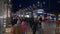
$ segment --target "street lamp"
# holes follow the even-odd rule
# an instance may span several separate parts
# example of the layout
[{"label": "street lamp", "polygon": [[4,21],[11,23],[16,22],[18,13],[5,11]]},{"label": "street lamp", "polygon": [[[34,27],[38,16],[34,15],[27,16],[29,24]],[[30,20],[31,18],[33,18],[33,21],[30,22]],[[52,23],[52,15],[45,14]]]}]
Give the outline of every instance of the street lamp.
[{"label": "street lamp", "polygon": [[42,8],[42,2],[41,4],[38,0],[37,4],[38,3],[37,7],[38,5],[38,9],[39,7]]},{"label": "street lamp", "polygon": [[34,3],[33,6],[34,9],[36,7]]},{"label": "street lamp", "polygon": [[37,2],[38,4],[37,6],[41,6],[39,5],[41,3],[39,1]]},{"label": "street lamp", "polygon": [[45,1],[43,1],[44,6],[45,5]]},{"label": "street lamp", "polygon": [[21,7],[21,4],[18,6]]}]

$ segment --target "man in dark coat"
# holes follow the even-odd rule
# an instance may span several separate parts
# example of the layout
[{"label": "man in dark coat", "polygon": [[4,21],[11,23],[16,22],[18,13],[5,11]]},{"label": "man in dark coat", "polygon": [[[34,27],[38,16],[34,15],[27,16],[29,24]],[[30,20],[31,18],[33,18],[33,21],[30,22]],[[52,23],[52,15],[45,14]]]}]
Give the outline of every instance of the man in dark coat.
[{"label": "man in dark coat", "polygon": [[37,34],[36,33],[38,22],[37,18],[34,18],[33,27],[32,25],[33,34]]},{"label": "man in dark coat", "polygon": [[12,26],[16,24],[17,24],[18,16],[15,15],[13,18],[11,24],[12,22]]}]

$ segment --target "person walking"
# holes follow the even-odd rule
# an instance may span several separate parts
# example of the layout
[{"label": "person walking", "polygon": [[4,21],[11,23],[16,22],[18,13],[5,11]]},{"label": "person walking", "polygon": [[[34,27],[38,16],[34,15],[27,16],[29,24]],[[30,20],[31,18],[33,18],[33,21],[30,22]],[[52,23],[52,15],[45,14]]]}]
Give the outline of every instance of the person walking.
[{"label": "person walking", "polygon": [[47,34],[51,34],[50,24],[51,22],[49,17],[47,17],[49,16],[45,17],[44,22],[44,33]]},{"label": "person walking", "polygon": [[17,25],[18,16],[16,15],[14,15],[11,22],[11,23],[13,27],[16,23]]},{"label": "person walking", "polygon": [[34,18],[34,21],[32,27],[33,34],[36,34],[37,27],[38,23],[37,18]]},{"label": "person walking", "polygon": [[22,24],[21,22],[22,30],[23,30],[22,34],[27,34],[27,24],[25,19],[22,19]]},{"label": "person walking", "polygon": [[42,17],[39,18],[38,29],[38,34],[42,34],[43,31],[42,26]]},{"label": "person walking", "polygon": [[17,23],[15,25],[11,26],[10,31],[11,34],[22,34],[23,30],[22,29],[20,17],[18,15],[17,19],[18,17]]}]

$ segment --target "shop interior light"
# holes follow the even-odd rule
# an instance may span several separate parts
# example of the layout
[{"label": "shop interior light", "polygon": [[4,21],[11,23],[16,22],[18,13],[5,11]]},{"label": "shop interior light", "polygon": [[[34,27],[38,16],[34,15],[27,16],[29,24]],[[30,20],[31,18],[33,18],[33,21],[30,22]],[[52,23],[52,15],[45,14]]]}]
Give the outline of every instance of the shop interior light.
[{"label": "shop interior light", "polygon": [[20,16],[23,17],[23,15]]},{"label": "shop interior light", "polygon": [[40,13],[44,13],[42,12],[37,12]]},{"label": "shop interior light", "polygon": [[56,18],[53,19],[56,20]]},{"label": "shop interior light", "polygon": [[25,15],[25,17],[29,18],[30,16],[29,15]]},{"label": "shop interior light", "polygon": [[37,18],[37,15],[35,15],[34,18]]},{"label": "shop interior light", "polygon": [[38,9],[37,13],[43,13],[45,11],[42,9]]}]

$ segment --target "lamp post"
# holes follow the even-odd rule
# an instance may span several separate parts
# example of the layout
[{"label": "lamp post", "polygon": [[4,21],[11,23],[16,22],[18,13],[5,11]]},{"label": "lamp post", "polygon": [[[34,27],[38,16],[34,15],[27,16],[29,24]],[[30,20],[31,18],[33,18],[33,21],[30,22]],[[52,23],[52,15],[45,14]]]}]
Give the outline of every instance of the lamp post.
[{"label": "lamp post", "polygon": [[37,4],[38,8],[42,8],[42,3],[38,1]]},{"label": "lamp post", "polygon": [[39,6],[40,2],[38,1],[37,3],[39,4],[37,5],[39,8],[40,4]]}]

